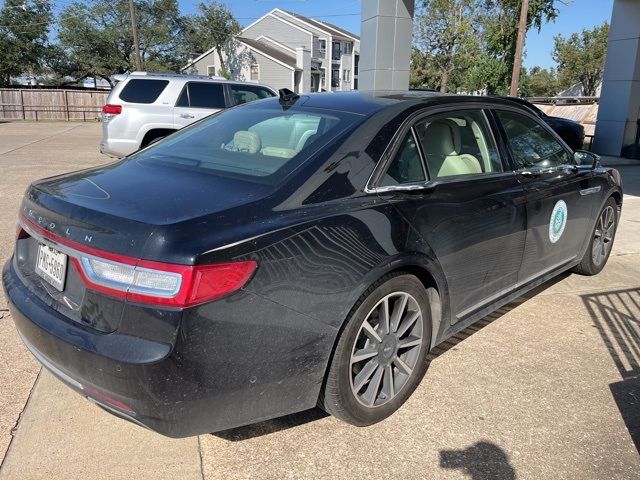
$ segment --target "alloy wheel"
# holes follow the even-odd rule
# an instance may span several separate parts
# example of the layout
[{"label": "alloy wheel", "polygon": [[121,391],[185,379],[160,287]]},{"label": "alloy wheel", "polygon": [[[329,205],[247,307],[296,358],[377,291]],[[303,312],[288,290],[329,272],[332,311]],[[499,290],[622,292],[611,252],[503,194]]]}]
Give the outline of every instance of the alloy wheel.
[{"label": "alloy wheel", "polygon": [[415,298],[406,292],[394,292],[381,299],[369,313],[359,330],[351,353],[350,366],[351,389],[356,399],[366,407],[378,407],[390,401],[404,388],[419,359],[423,341],[423,327],[422,312]]},{"label": "alloy wheel", "polygon": [[604,262],[608,255],[612,246],[613,238],[615,231],[615,213],[612,206],[608,205],[602,212],[596,225],[592,248],[592,259],[595,266],[598,267]]}]

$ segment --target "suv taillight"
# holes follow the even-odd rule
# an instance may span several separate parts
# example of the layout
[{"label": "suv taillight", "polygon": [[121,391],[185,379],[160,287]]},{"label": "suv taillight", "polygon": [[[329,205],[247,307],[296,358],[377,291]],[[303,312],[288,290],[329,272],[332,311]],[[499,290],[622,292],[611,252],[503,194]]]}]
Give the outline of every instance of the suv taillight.
[{"label": "suv taillight", "polygon": [[117,115],[121,113],[122,111],[122,106],[120,105],[107,104],[103,106],[102,111],[103,114],[112,115]]}]

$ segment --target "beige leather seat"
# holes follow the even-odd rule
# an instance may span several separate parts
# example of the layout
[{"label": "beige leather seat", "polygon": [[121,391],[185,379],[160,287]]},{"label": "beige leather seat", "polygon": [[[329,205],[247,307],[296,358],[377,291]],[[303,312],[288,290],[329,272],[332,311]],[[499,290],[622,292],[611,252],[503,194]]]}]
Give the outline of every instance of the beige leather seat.
[{"label": "beige leather seat", "polygon": [[477,174],[482,173],[481,164],[475,156],[468,154],[461,154],[461,135],[460,128],[454,121],[444,119],[438,120],[428,125],[423,131],[421,137],[421,141],[428,166],[432,176],[440,177],[469,174]]},{"label": "beige leather seat", "polygon": [[239,131],[234,134],[232,142],[225,147],[229,150],[244,152],[254,154],[260,151],[261,147],[261,141],[259,136],[255,132],[245,131]]}]

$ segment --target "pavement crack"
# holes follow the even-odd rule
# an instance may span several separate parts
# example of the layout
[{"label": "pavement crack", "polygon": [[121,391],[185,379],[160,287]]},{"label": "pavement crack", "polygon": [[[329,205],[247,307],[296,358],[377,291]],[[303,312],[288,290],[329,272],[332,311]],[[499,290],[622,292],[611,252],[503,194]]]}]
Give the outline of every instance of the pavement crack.
[{"label": "pavement crack", "polygon": [[17,147],[7,151],[0,152],[0,156],[8,154],[35,144],[51,138],[57,136],[62,135],[72,130],[81,126],[83,124],[79,124],[71,127],[66,130],[38,139],[23,145]]},{"label": "pavement crack", "polygon": [[42,371],[42,367],[41,367],[31,388],[29,392],[28,396],[22,409],[19,414],[17,419],[14,425],[10,431],[10,439],[1,461],[0,464],[0,471],[1,471],[6,459],[10,453],[11,448],[18,428],[21,420],[29,404],[36,386],[37,385]]},{"label": "pavement crack", "polygon": [[198,450],[200,463],[201,479],[201,480],[205,480],[204,465],[203,456],[203,452],[201,442],[201,437],[197,435]]}]

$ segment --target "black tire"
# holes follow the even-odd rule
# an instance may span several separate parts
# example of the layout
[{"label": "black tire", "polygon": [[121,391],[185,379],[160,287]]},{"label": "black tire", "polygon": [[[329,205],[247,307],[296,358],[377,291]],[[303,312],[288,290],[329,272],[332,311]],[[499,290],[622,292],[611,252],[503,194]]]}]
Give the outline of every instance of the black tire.
[{"label": "black tire", "polygon": [[[364,293],[353,308],[339,337],[319,399],[319,406],[328,413],[350,424],[358,426],[367,426],[381,421],[395,412],[410,396],[423,378],[428,366],[427,357],[431,340],[432,330],[431,311],[427,292],[422,284],[415,276],[402,272],[396,272],[381,278]],[[362,334],[361,328],[365,320],[369,321],[373,309],[388,296],[397,294],[408,294],[415,302],[407,300],[420,308],[421,317],[421,341],[412,371],[405,377],[403,385],[382,404],[371,407],[367,407],[356,398],[357,393],[352,392],[352,370],[357,367],[351,363],[352,355],[356,343]],[[391,379],[400,372],[392,363],[386,367],[392,370]],[[379,352],[375,359],[382,355],[383,343],[378,343]],[[407,317],[418,310],[410,312],[407,306]],[[402,329],[397,327],[396,334]],[[416,329],[419,320],[415,320]],[[392,316],[390,311],[389,315],[390,321]],[[383,330],[379,323],[378,328]],[[366,383],[363,389],[368,388]]]},{"label": "black tire", "polygon": [[[618,224],[618,217],[619,215],[617,202],[611,196],[608,200],[598,214],[594,228],[591,234],[589,244],[580,262],[572,271],[581,275],[590,276],[600,273],[606,264],[612,249]],[[612,211],[607,209],[612,209],[613,213],[613,222],[611,230],[611,236],[609,244],[605,253],[597,262],[594,256],[594,244],[597,240],[596,232],[600,230],[601,220],[606,211]]]}]

